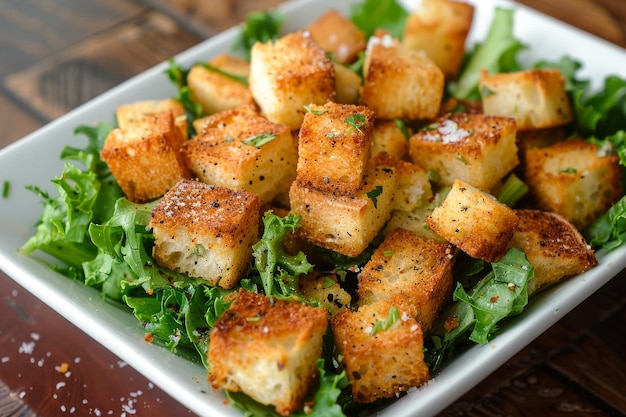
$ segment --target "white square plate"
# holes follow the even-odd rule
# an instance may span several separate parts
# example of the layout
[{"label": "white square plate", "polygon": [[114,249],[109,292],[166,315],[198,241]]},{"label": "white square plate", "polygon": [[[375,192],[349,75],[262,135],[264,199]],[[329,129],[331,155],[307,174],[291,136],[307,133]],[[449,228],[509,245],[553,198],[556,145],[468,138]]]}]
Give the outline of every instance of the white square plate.
[{"label": "white square plate", "polygon": [[[101,300],[97,292],[53,272],[36,260],[19,255],[17,251],[33,233],[41,208],[37,197],[24,187],[31,184],[53,191],[50,179],[61,174],[62,164],[58,157],[64,145],[85,146],[85,138],[72,134],[75,126],[102,121],[113,123],[114,110],[118,105],[142,99],[172,98],[176,92],[164,74],[168,64],[162,63],[91,101],[17,142],[0,151],[0,180],[11,182],[10,198],[0,199],[0,267],[28,290],[197,414],[215,416],[242,416],[239,411],[225,404],[223,393],[213,393],[207,382],[204,367],[175,356],[165,349],[146,343],[143,337],[144,331],[132,314]],[[448,364],[431,382],[385,408],[379,415],[397,417],[415,415],[425,416],[437,413],[483,379],[623,269],[626,265],[626,248],[622,248],[600,259],[600,265],[587,273],[570,279],[542,293],[532,301],[524,314],[506,325],[503,332],[488,345],[473,347]],[[516,8],[515,19],[515,35],[530,47],[521,54],[522,61],[529,63],[541,58],[555,60],[566,53],[586,64],[580,74],[593,79],[597,87],[610,72],[626,77],[626,51],[604,41],[526,8],[504,0],[470,0],[476,7],[475,20],[468,45],[484,38],[496,5]],[[294,30],[302,27],[331,7],[347,12],[354,1],[306,0],[285,5],[283,9],[288,15],[285,30]],[[239,30],[233,28],[194,47],[176,57],[177,62],[184,67],[230,49]]]}]

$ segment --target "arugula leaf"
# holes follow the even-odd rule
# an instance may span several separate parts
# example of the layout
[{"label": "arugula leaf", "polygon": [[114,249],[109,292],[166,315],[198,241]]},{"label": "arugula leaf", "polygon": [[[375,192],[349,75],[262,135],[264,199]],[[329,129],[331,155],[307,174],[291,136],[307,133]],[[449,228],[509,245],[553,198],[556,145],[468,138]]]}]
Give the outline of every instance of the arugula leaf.
[{"label": "arugula leaf", "polygon": [[607,252],[615,249],[623,245],[626,241],[626,197],[622,197],[619,201],[614,204],[608,211],[583,231],[583,234],[591,246],[596,249],[601,249]]},{"label": "arugula leaf", "polygon": [[287,17],[275,9],[271,11],[263,11],[253,12],[247,15],[244,27],[234,45],[234,50],[240,50],[246,59],[250,61],[250,54],[252,48],[256,42],[266,43],[271,40],[276,40],[279,36],[281,27]]},{"label": "arugula leaf", "polygon": [[392,37],[399,39],[403,37],[404,30],[409,13],[395,0],[365,0],[355,4],[351,7],[351,19],[365,34],[366,38],[371,37],[379,27],[384,29],[390,33]]},{"label": "arugula leaf", "polygon": [[[177,95],[175,99],[180,102],[185,109],[188,115],[188,122],[191,128],[192,126],[192,121],[205,115],[201,105],[193,99],[192,95],[187,83],[187,79],[190,69],[184,69],[178,65],[172,57],[169,61],[170,67],[165,72],[169,79],[177,88]],[[189,131],[193,133],[193,129]]]}]

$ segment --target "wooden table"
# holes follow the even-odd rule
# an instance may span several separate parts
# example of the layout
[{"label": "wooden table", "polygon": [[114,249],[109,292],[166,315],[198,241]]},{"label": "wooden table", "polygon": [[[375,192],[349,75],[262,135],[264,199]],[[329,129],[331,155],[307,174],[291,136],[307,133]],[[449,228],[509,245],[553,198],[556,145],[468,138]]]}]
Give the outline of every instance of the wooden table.
[{"label": "wooden table", "polygon": [[[189,0],[51,0],[44,2],[27,0],[4,2],[0,8],[0,147],[7,145],[100,93],[243,19],[252,8],[268,7],[280,1],[213,0],[209,2]],[[83,416],[179,416],[192,414],[134,370],[36,299],[0,271],[0,416],[53,416],[71,414]],[[612,416],[626,414],[626,327],[626,274],[622,273],[480,384],[443,412],[444,416],[469,415],[551,416],[572,415]],[[523,3],[584,29],[626,48],[626,2],[618,0],[519,0]]]}]

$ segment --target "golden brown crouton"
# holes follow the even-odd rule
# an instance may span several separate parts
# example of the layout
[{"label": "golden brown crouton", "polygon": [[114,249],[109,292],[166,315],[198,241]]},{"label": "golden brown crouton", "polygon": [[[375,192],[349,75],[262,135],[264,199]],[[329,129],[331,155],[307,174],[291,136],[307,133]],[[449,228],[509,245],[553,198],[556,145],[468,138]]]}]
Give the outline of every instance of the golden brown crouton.
[{"label": "golden brown crouton", "polygon": [[534,269],[534,276],[528,284],[529,296],[543,286],[555,283],[566,277],[582,273],[597,265],[597,261],[593,252],[577,229],[563,217],[555,213],[536,210],[515,210],[516,214],[519,220],[518,226],[508,246],[522,249]]},{"label": "golden brown crouton", "polygon": [[154,258],[158,264],[171,270],[206,279],[212,285],[217,285],[224,288],[232,288],[247,271],[252,257],[252,245],[258,241],[259,235],[260,203],[257,195],[243,191],[236,192],[225,188],[210,186],[197,181],[183,180],[165,194],[153,210],[150,223],[155,239]]},{"label": "golden brown crouton", "polygon": [[299,141],[297,171],[296,181],[302,186],[311,187],[321,191],[340,195],[353,194],[361,188],[371,153],[371,135],[373,124],[373,112],[366,107],[353,105],[342,105],[330,102],[322,106],[309,105],[299,132]]},{"label": "golden brown crouton", "polygon": [[490,262],[497,260],[504,254],[508,243],[515,230],[518,220],[513,210],[498,201],[492,196],[460,180],[456,180],[440,206],[436,207],[426,221],[427,225],[435,232],[471,256]]},{"label": "golden brown crouton", "polygon": [[370,107],[379,119],[392,119],[397,118],[405,120],[426,119],[435,117],[438,113],[443,94],[444,76],[442,72],[436,64],[422,52],[412,50],[400,44],[388,34],[373,36],[369,40],[363,69],[364,81],[359,103]]},{"label": "golden brown crouton", "polygon": [[427,171],[412,163],[397,158],[385,152],[381,152],[373,158],[372,162],[378,166],[393,167],[396,173],[397,183],[393,206],[394,210],[412,211],[414,209],[427,203],[433,197],[431,186],[428,177]]},{"label": "golden brown crouton", "polygon": [[365,34],[349,19],[334,9],[330,9],[308,26],[306,30],[310,33],[311,38],[325,51],[330,52],[337,61],[342,64],[348,64],[354,62],[358,56],[358,52],[363,51],[366,46]]},{"label": "golden brown crouton", "polygon": [[250,66],[246,60],[223,53],[210,60],[207,65],[199,64],[193,65],[189,72],[187,79],[189,89],[195,101],[201,105],[204,113],[208,115],[246,105],[255,104],[248,85],[239,79],[248,79]]},{"label": "golden brown crouton", "polygon": [[558,142],[550,147],[528,149],[526,156],[526,166],[524,172],[525,181],[529,187],[531,196],[540,209],[556,212],[564,216],[580,230],[590,224],[622,196],[621,172],[616,155],[600,156],[598,147],[580,138]]},{"label": "golden brown crouton", "polygon": [[427,170],[436,171],[441,183],[450,185],[455,179],[460,179],[476,187],[489,192],[499,183],[502,178],[518,164],[515,119],[477,114],[456,113],[439,119],[418,132],[410,138],[409,149],[410,158],[416,164]]},{"label": "golden brown crouton", "polygon": [[186,113],[184,107],[179,101],[172,99],[165,99],[161,100],[149,100],[136,102],[119,106],[116,110],[116,116],[117,126],[121,129],[126,129],[133,125],[142,124],[146,117],[149,119],[160,113],[167,111],[171,111],[173,115],[175,124],[181,131],[184,137],[187,138],[188,134]]},{"label": "golden brown crouton", "polygon": [[304,398],[318,374],[316,362],[322,353],[322,339],[328,324],[328,314],[325,309],[311,307],[299,302],[291,302],[280,300],[272,301],[264,295],[241,290],[228,310],[222,314],[211,331],[208,358],[211,365],[208,378],[214,389],[222,388],[231,391],[241,391],[262,404],[273,405],[278,413],[286,416],[302,407]]},{"label": "golden brown crouton", "polygon": [[[382,398],[389,398],[425,383],[429,380],[429,371],[424,362],[422,331],[418,322],[399,306],[394,306],[390,300],[385,300],[363,306],[354,312],[344,308],[330,319],[337,349],[343,360],[347,376],[351,383],[351,388],[354,400],[359,403],[370,403]],[[386,322],[390,324],[386,330],[382,324]]]},{"label": "golden brown crouton", "polygon": [[568,95],[565,89],[565,80],[558,69],[532,69],[516,72],[490,75],[487,71],[483,70],[480,75],[479,90],[481,94],[484,114],[515,118],[518,130],[547,128],[563,125],[573,120],[573,112]]},{"label": "golden brown crouton", "polygon": [[301,227],[295,232],[301,237],[314,244],[354,258],[363,251],[380,231],[390,216],[396,184],[395,170],[384,167],[373,167],[366,176],[361,189],[351,196],[334,195],[301,185],[296,180],[291,187],[289,194],[292,212],[301,216]]},{"label": "golden brown crouton", "polygon": [[300,292],[305,298],[317,301],[332,314],[337,313],[341,307],[349,307],[351,302],[351,295],[339,285],[337,278],[334,274],[325,273],[315,270],[314,271],[299,278],[298,283]]},{"label": "golden brown crouton", "polygon": [[110,131],[105,141],[100,156],[107,164],[112,174],[129,200],[135,202],[146,202],[161,196],[182,179],[191,177],[191,173],[186,165],[180,152],[181,147],[187,139],[175,124],[173,115],[170,110],[153,116],[143,118],[140,123],[132,123],[125,129],[116,128]]},{"label": "golden brown crouton", "polygon": [[409,145],[409,138],[412,134],[412,132],[408,126],[406,132],[403,132],[395,121],[389,120],[380,120],[375,122],[372,134],[373,143],[372,146],[372,155],[376,155],[383,151],[400,159],[404,159],[408,155]]},{"label": "golden brown crouton", "polygon": [[256,193],[260,198],[262,203],[269,203],[279,195],[287,193],[291,184],[295,178],[297,160],[295,146],[288,126],[272,123],[249,108],[244,107],[218,113],[203,121],[199,134],[184,144],[183,153],[189,167],[197,176],[203,182],[236,190],[245,190]]},{"label": "golden brown crouton", "polygon": [[528,150],[534,148],[541,148],[550,146],[558,142],[566,139],[566,131],[561,127],[555,127],[557,128],[537,129],[525,130],[517,132],[517,139],[518,155],[520,163],[516,170],[523,171],[523,167],[525,167],[527,158],[526,155]]},{"label": "golden brown crouton", "polygon": [[336,94],[335,101],[341,104],[357,104],[362,80],[360,76],[357,73],[342,65],[337,63],[333,63],[335,72],[335,90]]},{"label": "golden brown crouton", "polygon": [[411,211],[395,210],[393,211],[390,219],[385,226],[382,232],[385,235],[397,228],[408,229],[420,237],[425,240],[433,240],[442,243],[446,243],[447,241],[432,230],[426,225],[426,220],[430,215],[435,206],[434,202],[432,202],[416,208]]},{"label": "golden brown crouton", "polygon": [[424,51],[442,70],[448,79],[456,78],[460,65],[465,54],[465,42],[472,24],[474,10],[473,6],[465,2],[450,0],[422,0],[421,7],[412,12],[407,20],[403,38],[403,43],[411,49]]},{"label": "golden brown crouton", "polygon": [[335,97],[335,79],[334,66],[323,50],[316,44],[306,32],[298,31],[286,35],[273,42],[262,43],[256,42],[251,51],[249,86],[253,97],[265,116],[272,122],[286,125],[294,130],[299,128],[305,113],[304,106],[311,104],[324,104],[329,101],[333,101]]},{"label": "golden brown crouton", "polygon": [[358,305],[360,306],[391,298],[395,305],[408,313],[419,322],[424,333],[429,330],[445,304],[451,300],[453,284],[452,268],[454,261],[454,249],[452,245],[423,240],[414,233],[404,229],[396,229],[387,234],[383,242],[376,250],[371,258],[358,275]]}]

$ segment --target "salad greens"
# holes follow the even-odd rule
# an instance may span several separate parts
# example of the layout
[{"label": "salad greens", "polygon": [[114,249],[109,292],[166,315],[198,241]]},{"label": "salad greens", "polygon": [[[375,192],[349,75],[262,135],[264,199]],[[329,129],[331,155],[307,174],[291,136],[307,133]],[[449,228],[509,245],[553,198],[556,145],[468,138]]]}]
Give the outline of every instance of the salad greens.
[{"label": "salad greens", "polygon": [[[81,126],[74,131],[87,137],[85,149],[65,147],[60,158],[66,162],[61,176],[52,180],[58,196],[54,197],[36,185],[27,187],[40,198],[43,208],[35,233],[21,248],[22,253],[31,254],[39,250],[58,260],[59,264],[49,264],[54,269],[99,290],[103,298],[124,305],[142,323],[149,339],[175,353],[200,362],[206,367],[210,331],[222,313],[230,306],[235,292],[242,288],[282,299],[298,298],[315,306],[314,301],[304,299],[298,289],[298,278],[314,269],[304,253],[290,254],[285,248],[285,239],[299,227],[300,217],[293,215],[280,217],[269,211],[263,215],[263,235],[253,247],[253,265],[237,287],[229,290],[211,286],[204,280],[158,267],[152,256],[154,238],[148,226],[155,203],[135,204],[126,199],[99,154],[111,126],[101,123],[94,127]],[[520,314],[528,302],[528,282],[533,276],[533,269],[521,250],[511,249],[502,260],[493,263],[461,258],[463,272],[458,274],[452,302],[426,343],[426,361],[433,374],[450,356],[469,343],[486,343],[497,333],[499,324],[508,317]],[[538,62],[535,67],[559,67],[567,80],[567,91],[571,94],[577,120],[572,129],[600,146],[602,150],[620,155],[622,165],[626,166],[626,133],[622,128],[626,115],[626,81],[616,77],[607,77],[602,91],[590,92],[589,82],[575,78],[581,64],[567,56],[556,62]],[[525,46],[513,35],[513,9],[498,8],[486,39],[466,56],[458,82],[448,84],[448,94],[461,99],[480,98],[478,90],[479,72],[483,67],[494,73],[521,69],[515,55]],[[347,376],[337,368],[331,345],[317,364],[320,375],[313,408],[294,415],[341,417],[345,415]],[[368,36],[381,25],[396,37],[401,36],[408,14],[395,0],[365,0],[353,7],[351,18]],[[626,202],[624,198],[584,232],[593,248],[611,250],[622,245],[626,239]],[[251,13],[236,47],[247,57],[254,42],[275,39],[285,18],[277,12]],[[382,240],[379,236],[358,258],[350,258],[319,247],[318,253],[330,261],[335,272],[344,283],[362,267]],[[192,99],[187,83],[188,72],[171,60],[167,76],[178,88],[178,99],[189,113],[190,121],[203,115],[201,106]],[[277,416],[273,408],[260,405],[243,394],[226,393],[231,402],[248,416]],[[517,177],[511,176],[502,189],[500,200],[514,206],[528,189]],[[397,310],[378,325],[377,331],[382,331],[398,318]],[[375,203],[380,190],[374,189],[367,195]],[[408,135],[407,127],[399,119],[396,124]],[[358,121],[350,120],[350,128],[359,128]]]}]

